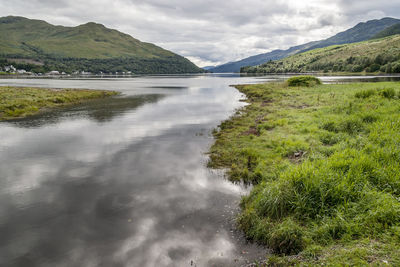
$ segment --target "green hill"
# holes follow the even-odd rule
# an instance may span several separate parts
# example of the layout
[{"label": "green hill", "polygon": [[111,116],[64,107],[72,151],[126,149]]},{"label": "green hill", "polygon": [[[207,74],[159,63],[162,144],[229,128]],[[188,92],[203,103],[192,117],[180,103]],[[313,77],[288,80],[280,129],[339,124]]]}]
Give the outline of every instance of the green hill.
[{"label": "green hill", "polygon": [[240,70],[244,73],[294,73],[317,72],[375,72],[400,73],[400,35],[395,35],[384,38],[344,45],[338,45],[316,49],[299,54],[294,55],[277,61],[271,61],[255,67],[245,67]]},{"label": "green hill", "polygon": [[399,23],[387,28],[375,35],[372,39],[377,39],[398,34],[400,34],[400,23]]},{"label": "green hill", "polygon": [[131,71],[135,73],[190,73],[203,71],[187,59],[152,44],[142,42],[128,35],[92,22],[75,27],[55,26],[40,20],[33,20],[21,17],[8,16],[0,19],[0,57],[10,62],[27,63],[33,68],[40,68],[55,69],[69,72],[77,70],[96,72],[125,71]]}]

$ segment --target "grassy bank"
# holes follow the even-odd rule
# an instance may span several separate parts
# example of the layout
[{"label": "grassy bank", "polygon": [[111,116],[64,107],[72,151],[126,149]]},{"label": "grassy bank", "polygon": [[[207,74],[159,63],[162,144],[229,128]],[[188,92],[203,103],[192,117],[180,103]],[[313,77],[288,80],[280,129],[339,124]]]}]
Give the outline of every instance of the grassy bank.
[{"label": "grassy bank", "polygon": [[236,87],[247,96],[249,104],[230,119],[222,123],[215,133],[216,141],[210,152],[210,167],[229,168],[228,174],[231,180],[255,184],[252,193],[242,199],[242,212],[237,222],[249,238],[270,248],[275,253],[266,261],[272,265],[300,264],[305,265],[400,265],[400,83],[373,83],[330,85],[314,85],[310,87],[288,87],[287,83],[275,84],[270,83],[259,85],[242,85]]},{"label": "grassy bank", "polygon": [[111,91],[94,90],[74,89],[53,89],[31,88],[9,87],[0,87],[0,121],[5,120],[19,118],[35,114],[45,109],[57,107],[65,105],[75,104],[92,99],[100,98],[118,94],[117,92]]}]

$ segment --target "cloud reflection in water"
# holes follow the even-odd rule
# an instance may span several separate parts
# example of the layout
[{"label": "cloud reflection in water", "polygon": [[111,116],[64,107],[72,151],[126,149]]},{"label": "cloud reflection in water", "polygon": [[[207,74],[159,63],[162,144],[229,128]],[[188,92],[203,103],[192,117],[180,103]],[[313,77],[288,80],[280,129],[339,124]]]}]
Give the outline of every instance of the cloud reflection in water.
[{"label": "cloud reflection in water", "polygon": [[[190,266],[192,260],[197,266],[220,265],[232,265],[244,246],[230,230],[238,199],[246,190],[223,179],[221,174],[206,168],[207,157],[205,153],[212,141],[209,131],[241,105],[238,101],[240,94],[227,86],[227,80],[209,77],[207,82],[202,79],[187,79],[187,88],[163,97],[136,96],[138,102],[129,109],[126,100],[120,105],[108,106],[106,112],[93,113],[99,106],[82,106],[40,116],[20,122],[0,123],[0,237],[0,265],[21,266]],[[160,79],[160,83],[171,83],[169,79]],[[262,255],[262,250],[253,249],[255,254]],[[138,105],[141,98],[145,105]]]}]

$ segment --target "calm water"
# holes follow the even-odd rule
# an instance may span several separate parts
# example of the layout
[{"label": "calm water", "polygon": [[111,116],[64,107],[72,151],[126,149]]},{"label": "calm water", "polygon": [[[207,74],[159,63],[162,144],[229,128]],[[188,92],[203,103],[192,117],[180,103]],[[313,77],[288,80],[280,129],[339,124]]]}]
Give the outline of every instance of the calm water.
[{"label": "calm water", "polygon": [[[0,79],[0,85],[10,85],[61,88],[83,88],[115,90],[122,92],[122,96],[55,111],[26,119],[0,123],[0,266],[236,266],[240,266],[265,255],[267,249],[247,244],[241,233],[235,229],[234,218],[237,213],[240,196],[247,193],[247,189],[225,180],[221,171],[214,171],[206,168],[208,150],[213,141],[211,130],[244,104],[240,102],[241,94],[228,85],[263,82],[282,77],[237,77],[226,76],[176,76],[142,77],[127,79],[79,79],[73,80],[37,79]],[[330,77],[323,79],[329,82],[336,80]]]},{"label": "calm water", "polygon": [[128,79],[52,80],[48,79],[12,80],[0,80],[0,85],[36,86],[40,87],[108,89],[123,92],[122,96],[65,109],[22,120],[0,123],[0,266],[209,266],[240,265],[264,255],[266,250],[252,245],[247,245],[240,233],[234,230],[234,218],[240,196],[246,193],[246,189],[226,181],[221,173],[206,168],[207,157],[206,153],[212,142],[211,130],[243,104],[239,102],[241,96],[230,84],[260,82],[263,78],[245,78],[196,76],[168,77],[164,76]]}]

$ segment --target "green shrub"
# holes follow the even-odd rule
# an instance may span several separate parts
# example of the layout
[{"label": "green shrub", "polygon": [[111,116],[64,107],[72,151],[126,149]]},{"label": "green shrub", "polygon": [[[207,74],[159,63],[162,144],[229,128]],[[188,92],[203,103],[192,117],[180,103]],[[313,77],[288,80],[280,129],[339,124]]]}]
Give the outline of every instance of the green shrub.
[{"label": "green shrub", "polygon": [[389,99],[393,99],[395,97],[396,93],[394,89],[392,88],[385,88],[380,91],[380,95],[385,98]]},{"label": "green shrub", "polygon": [[388,227],[400,222],[400,205],[399,201],[390,194],[382,192],[372,192],[366,197],[365,201],[368,203],[364,204],[370,209],[366,216],[365,224],[371,227],[374,227],[376,231],[381,231]]},{"label": "green shrub", "polygon": [[272,229],[268,242],[268,245],[274,252],[279,254],[290,255],[299,253],[304,247],[305,242],[303,238],[304,234],[302,228],[295,222],[291,218],[286,219],[276,227]]},{"label": "green shrub", "polygon": [[376,115],[372,114],[366,114],[362,116],[362,121],[365,123],[372,123],[378,120],[378,117]]},{"label": "green shrub", "polygon": [[266,130],[268,131],[273,129],[277,126],[276,123],[272,122],[268,122],[264,123],[258,126],[258,130],[260,131],[262,130]]},{"label": "green shrub", "polygon": [[287,81],[288,86],[293,87],[298,87],[302,86],[306,87],[310,87],[321,84],[321,81],[317,78],[313,76],[294,76],[296,77],[289,78]]},{"label": "green shrub", "polygon": [[277,150],[281,155],[286,157],[291,156],[298,152],[304,152],[308,150],[309,148],[309,144],[303,141],[303,140],[289,139],[281,142]]},{"label": "green shrub", "polygon": [[60,103],[65,103],[65,100],[61,97],[56,97],[53,99],[53,103],[62,104]]},{"label": "green shrub", "polygon": [[364,90],[358,91],[355,95],[356,98],[360,98],[365,99],[370,97],[376,94],[376,90],[372,89],[367,89],[369,90]]},{"label": "green shrub", "polygon": [[341,138],[339,134],[337,134],[330,132],[326,132],[328,133],[322,133],[320,136],[320,141],[325,145],[334,145],[340,142]]},{"label": "green shrub", "polygon": [[235,164],[232,164],[231,168],[228,173],[231,181],[233,182],[246,181],[248,180],[248,170],[241,167],[239,167]]},{"label": "green shrub", "polygon": [[337,122],[331,121],[327,121],[329,122],[324,122],[321,127],[321,128],[330,132],[338,132],[338,127],[336,123]]},{"label": "green shrub", "polygon": [[394,62],[396,63],[392,64],[392,67],[391,72],[394,73],[400,73],[400,63],[398,62]]},{"label": "green shrub", "polygon": [[230,129],[234,127],[233,123],[229,120],[225,121],[224,121],[219,125],[221,126],[219,126],[221,130]]},{"label": "green shrub", "polygon": [[359,65],[354,65],[356,66],[353,66],[351,71],[354,72],[362,72],[363,71],[363,67]]},{"label": "green shrub", "polygon": [[245,160],[245,164],[248,170],[253,171],[256,167],[258,165],[259,157],[258,153],[255,149],[247,148],[248,149],[243,149],[240,154]]},{"label": "green shrub", "polygon": [[389,63],[384,66],[386,66],[385,71],[387,73],[392,73],[392,65],[393,64]]},{"label": "green shrub", "polygon": [[372,64],[369,68],[369,72],[376,72],[380,70],[380,65],[376,64]]},{"label": "green shrub", "polygon": [[339,130],[342,132],[345,132],[349,134],[353,134],[358,133],[364,130],[364,126],[362,122],[358,119],[352,118],[348,119],[347,119],[341,122],[339,126]]},{"label": "green shrub", "polygon": [[258,215],[263,217],[267,217],[272,219],[277,220],[287,215],[290,211],[290,201],[293,196],[293,188],[288,184],[283,184],[272,181],[268,183],[268,187],[263,189],[257,196],[257,199],[254,204]]},{"label": "green shrub", "polygon": [[[323,123],[320,127],[325,130],[334,133],[343,132],[349,134],[353,134],[358,133],[364,130],[365,128],[364,123],[363,125],[363,120],[353,115],[354,116],[346,116],[349,117],[345,119],[340,121],[334,122],[336,121],[327,121]],[[365,119],[368,120],[368,119],[373,120],[373,118],[366,117]]]}]

